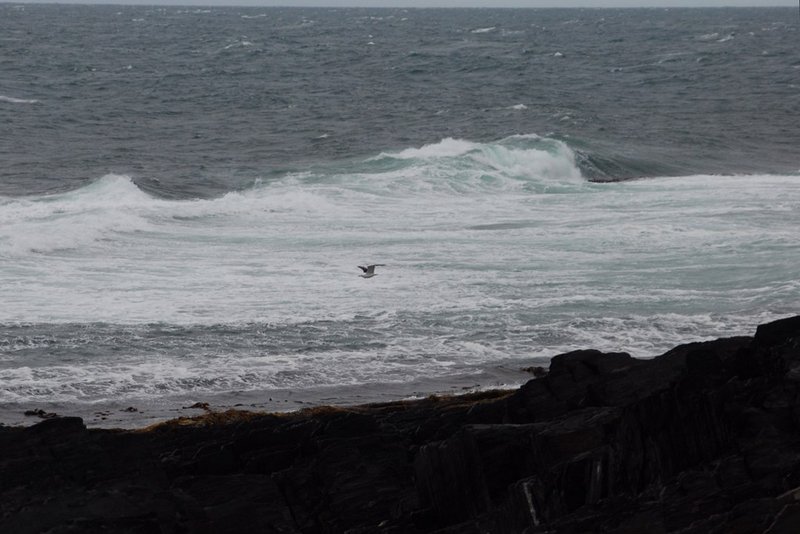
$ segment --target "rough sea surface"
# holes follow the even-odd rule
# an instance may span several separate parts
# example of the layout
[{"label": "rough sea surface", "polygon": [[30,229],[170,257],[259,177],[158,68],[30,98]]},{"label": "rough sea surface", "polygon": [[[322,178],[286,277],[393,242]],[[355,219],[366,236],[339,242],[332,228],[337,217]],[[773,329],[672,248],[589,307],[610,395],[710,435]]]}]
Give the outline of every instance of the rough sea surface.
[{"label": "rough sea surface", "polygon": [[[571,349],[594,348],[652,358],[679,343],[752,333],[758,323],[797,313],[800,306],[800,54],[796,8],[467,10],[220,8],[24,5],[0,4],[0,422],[22,423],[29,408],[83,414],[89,424],[134,425],[177,414],[193,403],[291,410],[315,402],[361,402],[520,383],[530,377],[519,370]],[[357,265],[381,263],[374,278],[362,279]]]}]

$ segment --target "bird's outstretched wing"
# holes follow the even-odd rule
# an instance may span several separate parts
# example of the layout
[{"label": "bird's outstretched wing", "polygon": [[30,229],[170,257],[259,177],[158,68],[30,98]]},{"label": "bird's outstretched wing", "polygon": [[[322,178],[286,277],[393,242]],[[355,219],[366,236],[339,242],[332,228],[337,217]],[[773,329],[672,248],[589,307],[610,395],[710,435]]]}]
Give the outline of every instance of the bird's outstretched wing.
[{"label": "bird's outstretched wing", "polygon": [[370,272],[374,272],[375,267],[381,266],[385,266],[385,264],[372,264],[365,266],[360,266],[359,264],[358,268],[362,270],[365,273]]}]

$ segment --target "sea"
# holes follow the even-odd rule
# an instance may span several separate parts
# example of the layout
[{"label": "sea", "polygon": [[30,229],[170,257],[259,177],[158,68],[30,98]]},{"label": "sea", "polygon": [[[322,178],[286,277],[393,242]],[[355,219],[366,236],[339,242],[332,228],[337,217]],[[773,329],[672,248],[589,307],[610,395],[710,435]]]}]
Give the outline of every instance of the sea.
[{"label": "sea", "polygon": [[[369,403],[519,386],[558,353],[591,348],[652,358],[682,343],[754,333],[756,325],[800,312],[800,22],[796,8],[578,9],[422,9],[93,6],[0,3],[0,424],[33,424],[45,414],[80,415],[89,426],[138,427],[171,417],[228,409],[284,411],[325,404]],[[359,265],[379,264],[372,278],[362,278]]]}]

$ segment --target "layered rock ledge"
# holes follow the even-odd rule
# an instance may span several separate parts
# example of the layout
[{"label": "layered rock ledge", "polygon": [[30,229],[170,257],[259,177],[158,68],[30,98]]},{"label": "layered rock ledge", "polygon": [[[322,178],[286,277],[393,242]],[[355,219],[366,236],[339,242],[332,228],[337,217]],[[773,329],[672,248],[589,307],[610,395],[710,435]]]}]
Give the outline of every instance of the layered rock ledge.
[{"label": "layered rock ledge", "polygon": [[0,427],[0,532],[13,534],[97,532],[132,533],[558,533],[800,533],[800,315],[760,326],[754,335],[683,345],[653,360],[638,360],[624,353],[578,351],[554,357],[548,372],[516,390],[341,408],[319,408],[288,414],[228,412],[175,420],[140,431],[88,430],[78,417],[51,418],[28,428]]}]

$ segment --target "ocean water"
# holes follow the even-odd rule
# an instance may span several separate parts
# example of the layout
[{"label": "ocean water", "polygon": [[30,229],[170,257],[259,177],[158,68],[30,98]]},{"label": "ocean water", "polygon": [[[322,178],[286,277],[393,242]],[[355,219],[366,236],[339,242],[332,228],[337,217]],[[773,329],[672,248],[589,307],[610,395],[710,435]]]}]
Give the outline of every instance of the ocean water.
[{"label": "ocean water", "polygon": [[[800,67],[797,11],[790,8],[588,10],[188,8],[0,4],[0,421],[20,424],[31,407],[84,415],[91,425],[135,425],[180,413],[193,402],[288,410],[314,403],[361,402],[519,384],[530,378],[520,368],[545,364],[554,354],[582,348],[629,352],[636,357],[654,357],[677,344],[753,332],[757,324],[799,312],[798,229],[800,223]],[[362,279],[357,265],[381,263],[374,278]]]}]

